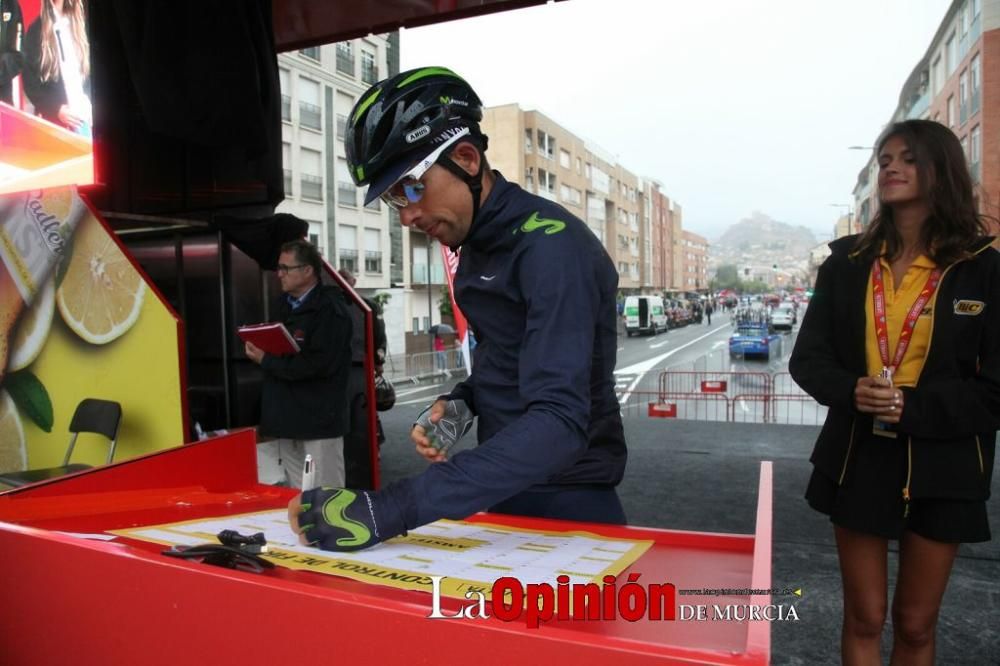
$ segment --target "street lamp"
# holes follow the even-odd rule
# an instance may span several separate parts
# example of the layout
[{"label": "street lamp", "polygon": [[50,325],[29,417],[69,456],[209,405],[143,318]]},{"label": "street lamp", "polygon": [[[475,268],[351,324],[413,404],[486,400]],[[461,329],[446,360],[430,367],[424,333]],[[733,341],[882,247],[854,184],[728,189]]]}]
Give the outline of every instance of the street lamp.
[{"label": "street lamp", "polygon": [[872,146],[864,146],[855,145],[851,146],[848,146],[847,150],[863,150],[870,151],[876,149]]}]

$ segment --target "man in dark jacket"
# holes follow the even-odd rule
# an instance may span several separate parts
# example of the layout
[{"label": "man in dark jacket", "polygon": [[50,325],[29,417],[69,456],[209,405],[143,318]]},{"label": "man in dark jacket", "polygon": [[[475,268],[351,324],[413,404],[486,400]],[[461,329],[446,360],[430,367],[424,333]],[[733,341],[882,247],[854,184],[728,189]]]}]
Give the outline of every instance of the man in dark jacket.
[{"label": "man in dark jacket", "polygon": [[300,487],[305,456],[311,455],[315,465],[315,485],[343,485],[345,480],[343,439],[347,426],[347,400],[346,393],[351,361],[350,341],[353,327],[341,289],[320,284],[322,262],[316,248],[303,239],[283,244],[277,271],[284,297],[277,305],[274,319],[283,323],[300,347],[299,353],[282,357],[270,355],[248,342],[244,350],[249,358],[260,365],[264,374],[259,432],[262,438],[274,438],[260,447],[259,456],[277,460],[290,486]]},{"label": "man in dark jacket", "polygon": [[9,104],[13,104],[13,79],[21,73],[24,61],[20,43],[23,37],[23,19],[21,10],[18,0],[0,0],[0,101]]},{"label": "man in dark jacket", "polygon": [[[356,184],[369,184],[366,203],[379,197],[399,210],[402,225],[415,227],[462,254],[455,279],[455,299],[478,337],[471,377],[430,406],[411,433],[419,453],[436,462],[418,476],[401,480],[378,492],[318,488],[289,504],[290,524],[308,541],[330,550],[357,550],[441,518],[460,519],[482,510],[522,515],[613,523],[627,522],[615,489],[623,474],[627,454],[613,377],[617,339],[615,303],[618,277],[611,260],[591,229],[560,206],[529,193],[489,169],[484,153],[487,141],[477,125],[482,116],[480,100],[464,80],[445,68],[427,68],[402,73],[366,91],[351,114],[345,145]],[[479,446],[446,459],[435,443],[451,443],[470,426],[477,416]]]}]

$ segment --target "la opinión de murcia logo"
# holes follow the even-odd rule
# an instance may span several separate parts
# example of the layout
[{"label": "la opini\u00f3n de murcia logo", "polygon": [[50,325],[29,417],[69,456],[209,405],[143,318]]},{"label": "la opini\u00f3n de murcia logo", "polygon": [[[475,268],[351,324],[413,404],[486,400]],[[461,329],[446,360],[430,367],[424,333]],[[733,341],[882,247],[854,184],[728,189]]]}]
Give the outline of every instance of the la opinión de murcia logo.
[{"label": "la opini\u00f3n de murcia logo", "polygon": [[[601,583],[570,584],[568,575],[557,576],[555,587],[548,583],[523,583],[514,577],[501,577],[490,587],[491,611],[487,607],[487,596],[484,589],[471,589],[463,595],[470,603],[447,614],[441,607],[441,584],[446,576],[429,576],[432,583],[432,609],[428,619],[486,620],[492,617],[509,622],[523,620],[528,628],[537,628],[541,622],[553,620],[594,621],[613,621],[619,619],[634,622],[644,619],[659,621],[732,621],[743,622],[751,620],[782,621],[799,621],[798,614],[793,604],[676,604],[676,587],[670,583],[651,583],[644,586],[638,582],[641,574],[631,572],[621,586],[616,576],[604,576]],[[760,593],[779,592],[775,590],[765,590]]]}]

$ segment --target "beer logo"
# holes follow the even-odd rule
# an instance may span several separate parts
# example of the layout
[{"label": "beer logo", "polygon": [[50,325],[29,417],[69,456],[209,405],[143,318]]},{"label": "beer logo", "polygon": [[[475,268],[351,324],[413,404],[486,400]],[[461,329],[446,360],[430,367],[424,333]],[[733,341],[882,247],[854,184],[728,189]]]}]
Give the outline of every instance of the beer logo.
[{"label": "beer logo", "polygon": [[979,315],[985,307],[985,303],[983,301],[971,300],[960,300],[956,299],[953,304],[954,306],[954,313],[957,315],[972,316]]}]

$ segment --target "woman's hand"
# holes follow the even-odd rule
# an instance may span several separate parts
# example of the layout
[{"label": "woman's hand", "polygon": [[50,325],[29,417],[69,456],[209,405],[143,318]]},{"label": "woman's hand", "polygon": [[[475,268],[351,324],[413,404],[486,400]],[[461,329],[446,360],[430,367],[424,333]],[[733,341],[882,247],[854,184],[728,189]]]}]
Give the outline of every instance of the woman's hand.
[{"label": "woman's hand", "polygon": [[75,131],[81,127],[84,123],[84,119],[79,117],[70,111],[68,105],[64,104],[60,106],[58,113],[58,118],[63,125],[69,129]]},{"label": "woman's hand", "polygon": [[888,379],[872,377],[859,377],[854,391],[855,407],[859,412],[871,414],[886,423],[894,424],[899,422],[903,404],[903,393],[897,388],[893,387]]}]

